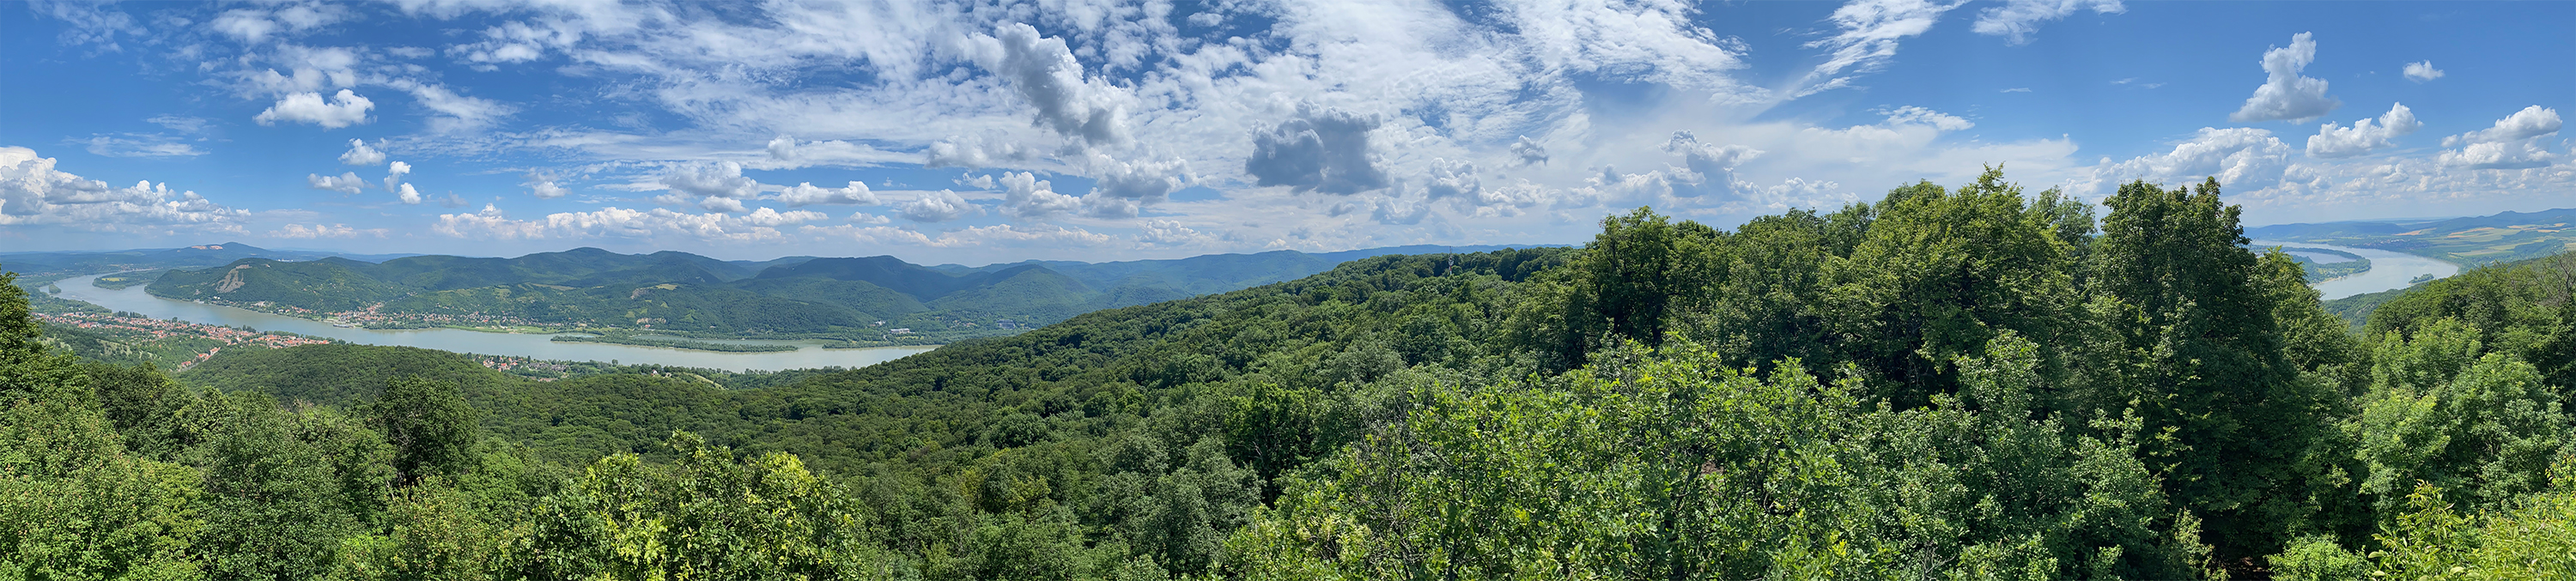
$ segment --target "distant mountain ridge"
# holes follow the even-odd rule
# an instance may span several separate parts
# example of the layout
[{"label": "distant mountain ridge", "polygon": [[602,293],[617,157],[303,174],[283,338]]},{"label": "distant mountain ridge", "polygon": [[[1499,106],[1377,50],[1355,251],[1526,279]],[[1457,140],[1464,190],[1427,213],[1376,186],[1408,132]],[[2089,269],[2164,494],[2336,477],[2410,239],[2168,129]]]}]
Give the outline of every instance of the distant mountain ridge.
[{"label": "distant mountain ridge", "polygon": [[625,329],[729,337],[824,337],[885,341],[893,329],[908,329],[913,335],[984,334],[1059,321],[1085,312],[1230,291],[1310,276],[1349,260],[1388,254],[1485,251],[1503,246],[1408,246],[1316,254],[1288,251],[1101,263],[1034,261],[976,267],[915,265],[893,257],[790,257],[764,261],[725,261],[678,251],[628,255],[590,247],[501,259],[420,254],[370,263],[336,256],[301,261],[246,255],[216,267],[170,270],[146,289],[158,297],[205,301],[308,316],[334,316],[376,326],[527,326],[564,329]]},{"label": "distant mountain ridge", "polygon": [[1090,263],[1067,261],[1028,261],[972,267],[950,264],[931,268],[952,272],[990,271],[1026,265],[1041,265],[1074,278],[1096,289],[1166,286],[1185,293],[1174,297],[1224,292],[1301,278],[1329,270],[1343,262],[1376,256],[1400,254],[1471,253],[1555,245],[1476,245],[1466,246],[1412,245],[1323,253],[1282,250],[1248,254],[1216,254],[1177,259],[1149,260]]},{"label": "distant mountain ridge", "polygon": [[2367,221],[2274,225],[2246,229],[2245,235],[2253,239],[2320,243],[2398,251],[2469,265],[2519,261],[2576,249],[2576,208],[2523,212],[2509,211],[2487,216],[2419,220]]},{"label": "distant mountain ridge", "polygon": [[105,272],[120,270],[143,270],[173,268],[197,268],[222,265],[244,258],[256,257],[283,260],[312,260],[336,256],[374,257],[379,260],[395,258],[402,255],[349,255],[316,251],[267,249],[237,242],[226,242],[173,248],[94,251],[0,252],[0,269],[31,275]]}]

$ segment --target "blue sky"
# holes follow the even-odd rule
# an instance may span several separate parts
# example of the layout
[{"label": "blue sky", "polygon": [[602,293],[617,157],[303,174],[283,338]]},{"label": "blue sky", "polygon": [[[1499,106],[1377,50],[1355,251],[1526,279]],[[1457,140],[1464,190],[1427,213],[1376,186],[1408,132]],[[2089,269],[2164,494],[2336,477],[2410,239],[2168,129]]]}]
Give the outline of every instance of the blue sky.
[{"label": "blue sky", "polygon": [[2576,206],[2576,160],[2559,111],[2576,112],[2576,2],[2120,2],[2113,0],[1750,2],[1051,1],[1038,3],[866,2],[674,3],[595,1],[401,0],[359,3],[21,3],[0,11],[0,250],[135,248],[232,240],[286,248],[503,255],[591,246],[627,251],[678,249],[729,258],[890,254],[921,262],[997,263],[1029,259],[1115,260],[1278,249],[1335,250],[1407,244],[1581,243],[1602,216],[1643,205],[1722,226],[1794,208],[1834,208],[1920,179],[1955,186],[1994,163],[2032,191],[2056,187],[2093,199],[2132,179],[2177,184],[2217,176],[2252,224],[2479,214]]}]

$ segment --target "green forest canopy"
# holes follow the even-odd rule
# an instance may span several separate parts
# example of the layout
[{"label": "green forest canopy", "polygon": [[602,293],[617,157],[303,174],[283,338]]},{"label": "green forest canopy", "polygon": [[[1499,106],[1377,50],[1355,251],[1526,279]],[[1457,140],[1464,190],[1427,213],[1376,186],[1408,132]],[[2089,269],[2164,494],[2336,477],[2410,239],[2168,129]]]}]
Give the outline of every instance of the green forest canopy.
[{"label": "green forest canopy", "polygon": [[1138,579],[1952,577],[2121,578],[2576,577],[2576,471],[2567,406],[2576,394],[2576,254],[2474,270],[2386,300],[2360,333],[2322,308],[2288,256],[2251,252],[2215,181],[2180,189],[2133,182],[2097,207],[2050,191],[2030,196],[1992,172],[1956,189],[1921,182],[1830,213],[1794,211],[1724,231],[1643,211],[1612,218],[1587,247],[1369,258],[1293,282],[1085,315],[1016,336],[970,341],[865,369],[788,376],[749,390],[694,377],[617,374],[543,383],[497,374],[451,353],[335,344],[222,356],[182,376],[72,359],[41,347],[15,285],[0,285],[0,565],[25,578],[759,578]]}]

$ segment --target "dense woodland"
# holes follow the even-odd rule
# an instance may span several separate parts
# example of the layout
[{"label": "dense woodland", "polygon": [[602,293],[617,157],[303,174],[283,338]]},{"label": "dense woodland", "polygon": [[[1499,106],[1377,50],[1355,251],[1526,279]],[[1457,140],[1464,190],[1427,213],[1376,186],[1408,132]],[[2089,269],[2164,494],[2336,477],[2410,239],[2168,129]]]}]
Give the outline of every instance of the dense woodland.
[{"label": "dense woodland", "polygon": [[1643,211],[1610,219],[1587,247],[1366,258],[1312,277],[1233,292],[1093,313],[1015,336],[975,340],[864,369],[713,378],[681,371],[605,374],[543,384],[486,370],[458,354],[340,344],[229,352],[181,375],[76,359],[41,338],[13,284],[0,296],[0,578],[668,579],[2045,578],[2576,578],[2576,426],[2576,253],[2487,267],[2381,300],[2359,331],[2323,307],[2288,255],[2250,250],[2215,181],[2181,189],[2133,182],[2097,207],[2050,191],[2030,196],[1992,172],[1954,190],[1923,182],[1830,213],[1788,212],[1724,231]]}]

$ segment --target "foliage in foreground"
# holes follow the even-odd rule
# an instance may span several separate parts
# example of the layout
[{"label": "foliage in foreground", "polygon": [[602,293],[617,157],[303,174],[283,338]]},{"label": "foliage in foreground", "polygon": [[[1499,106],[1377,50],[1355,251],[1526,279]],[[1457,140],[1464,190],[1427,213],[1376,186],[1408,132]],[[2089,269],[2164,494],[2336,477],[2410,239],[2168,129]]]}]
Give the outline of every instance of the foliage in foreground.
[{"label": "foliage in foreground", "polygon": [[1723,231],[1642,212],[1612,219],[1588,248],[1375,258],[1286,284],[1089,315],[1012,337],[968,342],[866,369],[771,376],[752,389],[726,389],[701,376],[615,374],[545,384],[507,377],[431,351],[337,345],[302,347],[201,366],[179,383],[153,369],[78,361],[45,348],[17,293],[0,302],[0,578],[457,579],[886,578],[890,579],[2031,577],[2566,577],[2576,502],[2568,377],[2576,256],[2478,271],[2387,301],[2362,336],[2322,308],[2293,260],[2250,252],[2215,187],[2124,186],[2098,222],[2090,205],[2048,193],[2030,197],[1993,175],[1955,191],[1921,183],[1830,214],[1794,212]]},{"label": "foliage in foreground", "polygon": [[1363,440],[1313,471],[1318,478],[1292,487],[1268,519],[1235,539],[1244,578],[1400,577],[1909,578],[1954,573],[1976,577],[2185,578],[2207,559],[2192,515],[2173,508],[2136,452],[2137,418],[2098,418],[2104,437],[2074,435],[2054,419],[2032,420],[2038,346],[2006,334],[1983,357],[1960,360],[1967,387],[1921,408],[1902,411],[1862,404],[1856,377],[1826,384],[1789,361],[1761,379],[1687,347],[1654,355],[1632,350],[1548,384],[1421,391],[1427,400],[1401,423]]}]

